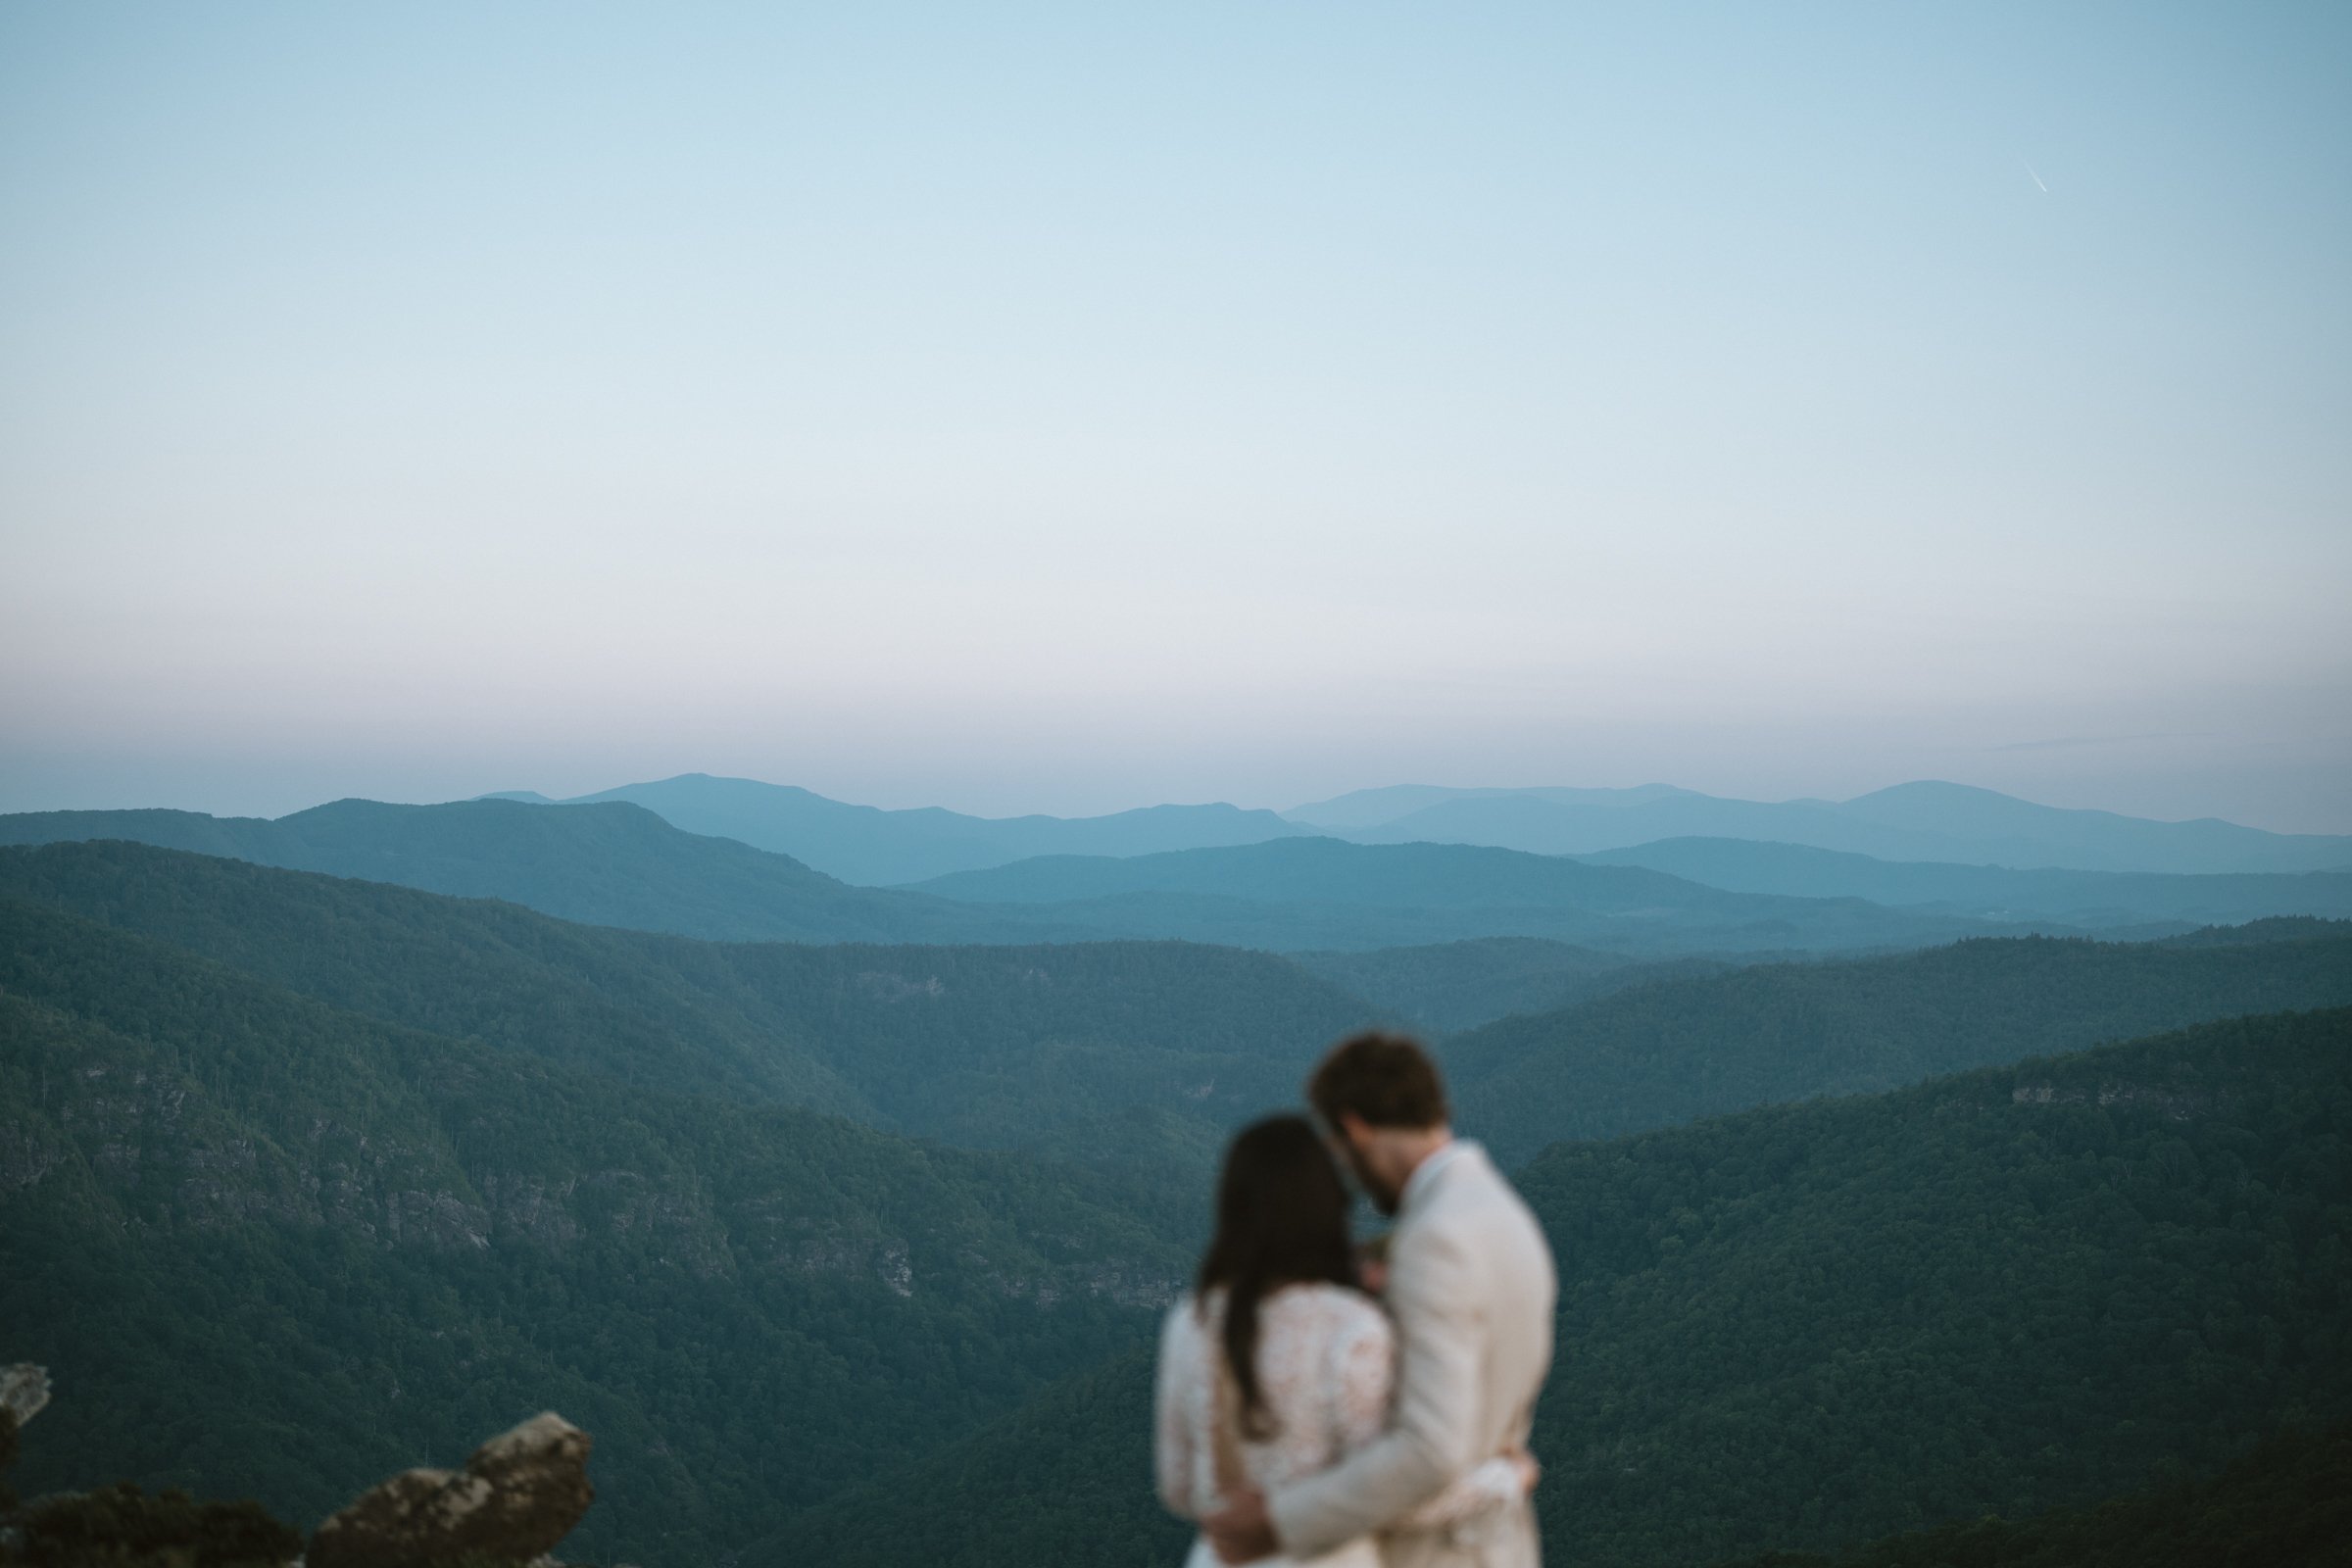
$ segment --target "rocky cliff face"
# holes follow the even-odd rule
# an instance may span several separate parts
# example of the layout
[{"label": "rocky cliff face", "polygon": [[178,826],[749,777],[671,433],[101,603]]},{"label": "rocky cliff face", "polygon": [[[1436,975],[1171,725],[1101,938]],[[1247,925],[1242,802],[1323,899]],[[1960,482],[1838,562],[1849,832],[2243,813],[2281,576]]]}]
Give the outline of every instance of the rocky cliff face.
[{"label": "rocky cliff face", "polygon": [[903,1298],[920,1293],[935,1270],[952,1268],[1011,1298],[1048,1305],[1075,1298],[1152,1306],[1173,1298],[1181,1279],[1173,1259],[1149,1253],[1116,1255],[1063,1234],[959,1236],[950,1256],[927,1256],[918,1238],[837,1190],[787,1179],[719,1181],[645,1137],[606,1139],[606,1154],[639,1152],[643,1160],[605,1160],[529,1130],[528,1088],[545,1070],[519,1064],[506,1085],[485,1085],[475,1063],[439,1082],[390,1086],[372,1097],[362,1080],[358,1104],[321,1103],[285,1085],[257,1102],[249,1094],[220,1094],[133,1042],[4,996],[11,1036],[30,1043],[41,1076],[28,1114],[0,1127],[0,1193],[62,1198],[106,1208],[124,1229],[219,1230],[253,1223],[330,1228],[390,1248],[455,1252],[517,1250],[564,1256],[601,1239],[649,1248],[658,1262],[706,1280],[770,1272],[878,1282]]}]

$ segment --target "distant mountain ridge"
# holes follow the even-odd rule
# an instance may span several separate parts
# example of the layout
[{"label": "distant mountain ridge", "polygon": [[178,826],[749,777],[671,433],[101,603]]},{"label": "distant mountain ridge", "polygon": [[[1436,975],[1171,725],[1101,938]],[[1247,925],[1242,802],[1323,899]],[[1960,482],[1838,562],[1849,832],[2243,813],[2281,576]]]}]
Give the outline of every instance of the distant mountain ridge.
[{"label": "distant mountain ridge", "polygon": [[1128,858],[1048,857],[931,880],[908,889],[1062,925],[1100,921],[1107,932],[1281,947],[1285,951],[1400,947],[1502,936],[1539,937],[1618,951],[1662,954],[1924,947],[1963,937],[2053,929],[2049,922],[1994,923],[1949,915],[1897,912],[1858,900],[1807,899],[1727,892],[1637,866],[1608,866],[1493,847],[1420,842],[1367,845],[1327,836]]},{"label": "distant mountain ridge", "polygon": [[1890,911],[1858,900],[1808,900],[1727,893],[1641,867],[1609,867],[1502,850],[1442,845],[1361,846],[1318,835],[1128,858],[1050,856],[895,890],[849,885],[776,853],[679,829],[649,809],[622,802],[555,808],[485,799],[426,807],[346,800],[271,821],[171,811],[50,812],[0,817],[0,845],[120,839],[470,898],[499,898],[568,920],[724,941],[1022,944],[1138,938],[1294,951],[1396,947],[1497,936],[1543,937],[1651,955],[1912,947],[2019,929],[1936,913]]},{"label": "distant mountain ridge", "polygon": [[276,819],[216,818],[193,812],[155,810],[50,812],[0,816],[0,846],[120,839],[298,870],[361,878],[463,897],[501,898],[562,918],[725,941],[1012,942],[1052,940],[1055,934],[1039,924],[910,894],[849,886],[784,856],[680,830],[648,809],[621,803],[557,809],[490,799],[414,807],[348,799]]},{"label": "distant mountain ridge", "polygon": [[[1965,937],[2036,933],[2146,939],[2260,917],[2352,914],[2352,873],[2179,874],[2009,870],[1982,865],[1884,861],[1849,853],[1740,840],[1669,840],[1577,858],[1457,842],[1361,843],[1298,828],[1270,840],[1130,855],[1046,855],[886,889],[848,884],[782,854],[679,826],[648,808],[621,801],[557,806],[486,798],[426,807],[345,800],[272,820],[164,810],[72,811],[0,816],[0,845],[113,838],[472,898],[501,898],[564,919],[723,941],[1014,944],[1119,939],[1180,940],[1291,953],[1403,949],[1498,938],[1539,939],[1649,957],[1846,952],[1934,946]],[[1622,815],[1705,798],[1653,790],[1604,809]],[[1164,826],[1225,808],[1172,808],[1129,815]],[[1550,811],[1546,802],[1480,797],[1467,804]],[[1448,1004],[1440,1015],[1473,1022]]]},{"label": "distant mountain ridge", "polygon": [[1184,849],[1253,843],[1309,831],[1272,811],[1244,809],[1227,804],[1153,806],[1102,816],[1069,819],[1035,813],[1011,818],[985,818],[937,808],[891,809],[835,801],[799,787],[691,773],[556,802],[527,790],[497,797],[552,806],[624,802],[647,808],[687,832],[727,838],[787,856],[843,881],[869,886],[902,884],[1045,855],[1068,854],[1121,857]]},{"label": "distant mountain ridge", "polygon": [[1284,811],[1289,820],[1367,843],[1440,842],[1489,845],[1553,855],[1589,855],[1670,839],[1693,837],[1765,841],[1866,855],[1882,859],[2034,868],[2180,873],[2352,871],[2352,836],[2277,834],[2213,819],[2166,823],[2105,811],[2049,808],[1980,788],[1920,780],[1839,802],[1802,800],[1769,803],[1719,798],[1657,784],[1628,790],[1534,789],[1509,790],[1402,786],[1354,793]]},{"label": "distant mountain ridge", "polygon": [[2159,921],[2222,924],[2287,915],[2352,917],[2352,872],[2189,874],[2035,869],[1951,863],[1887,861],[1849,852],[1742,839],[1680,838],[1577,857],[1590,864],[1642,866],[1729,891],[1819,898],[1858,898],[1892,907],[1928,908],[1983,919],[2049,918],[2087,928]]}]

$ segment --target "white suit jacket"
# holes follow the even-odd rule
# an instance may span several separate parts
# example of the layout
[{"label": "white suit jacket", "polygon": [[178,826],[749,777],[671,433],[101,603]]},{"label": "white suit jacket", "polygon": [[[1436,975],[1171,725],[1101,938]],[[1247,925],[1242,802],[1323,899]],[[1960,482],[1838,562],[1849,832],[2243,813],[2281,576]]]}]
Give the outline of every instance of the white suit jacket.
[{"label": "white suit jacket", "polygon": [[1477,1145],[1458,1141],[1425,1161],[1405,1189],[1391,1246],[1388,1302],[1397,1324],[1401,1357],[1393,1418],[1386,1433],[1337,1465],[1282,1489],[1267,1498],[1281,1549],[1306,1559],[1369,1533],[1382,1533],[1383,1558],[1393,1568],[1537,1568],[1541,1555],[1532,1510],[1523,1502],[1463,1525],[1392,1533],[1389,1526],[1466,1471],[1527,1440],[1535,1401],[1550,1365],[1556,1281],[1549,1249],[1531,1211]]}]

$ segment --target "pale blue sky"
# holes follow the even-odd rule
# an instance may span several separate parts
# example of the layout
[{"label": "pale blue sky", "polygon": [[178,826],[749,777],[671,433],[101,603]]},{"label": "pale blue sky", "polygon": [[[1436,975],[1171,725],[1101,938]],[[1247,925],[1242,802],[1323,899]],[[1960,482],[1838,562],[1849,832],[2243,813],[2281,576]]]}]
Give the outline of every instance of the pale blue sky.
[{"label": "pale blue sky", "polygon": [[516,786],[567,793],[692,769],[761,776],[875,803],[1076,811],[1190,798],[1277,806],[1389,781],[1681,785],[1750,796],[1845,795],[1917,776],[1955,778],[2060,804],[2352,832],[2352,5],[782,7],[30,3],[0,14],[0,809],[146,804],[275,812],[344,793],[425,800]]}]

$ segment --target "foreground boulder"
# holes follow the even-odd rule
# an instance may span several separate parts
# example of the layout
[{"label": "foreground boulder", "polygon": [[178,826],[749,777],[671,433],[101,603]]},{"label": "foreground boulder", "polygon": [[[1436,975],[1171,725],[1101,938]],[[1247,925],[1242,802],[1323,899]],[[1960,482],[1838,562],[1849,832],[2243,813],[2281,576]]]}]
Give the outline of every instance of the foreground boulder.
[{"label": "foreground boulder", "polygon": [[593,1443],[589,1436],[551,1411],[537,1416],[483,1444],[461,1471],[415,1469],[390,1478],[324,1522],[314,1536],[307,1558],[308,1568],[416,1568],[467,1559],[523,1564],[549,1551],[577,1524],[594,1497],[584,1468]]}]

